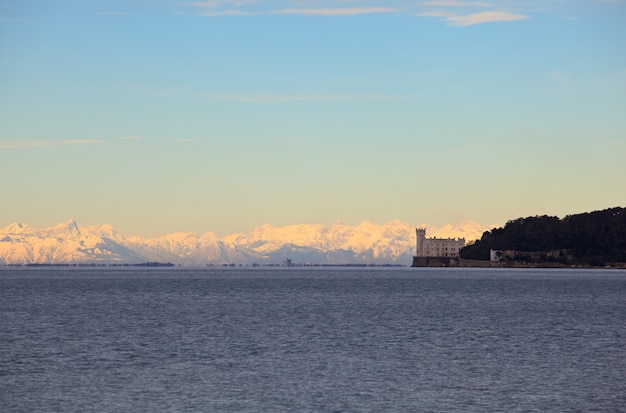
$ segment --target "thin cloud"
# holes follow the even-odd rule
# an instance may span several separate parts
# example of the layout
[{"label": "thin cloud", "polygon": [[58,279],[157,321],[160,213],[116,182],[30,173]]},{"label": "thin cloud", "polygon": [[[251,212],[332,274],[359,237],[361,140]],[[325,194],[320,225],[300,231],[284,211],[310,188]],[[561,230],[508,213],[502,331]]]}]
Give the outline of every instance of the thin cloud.
[{"label": "thin cloud", "polygon": [[[367,14],[390,13],[397,12],[397,9],[389,7],[341,7],[319,8],[296,8],[292,7],[282,8],[261,8],[260,1],[250,0],[211,0],[189,3],[188,5],[193,7],[205,9],[198,14],[209,16],[224,16],[229,15],[233,16],[274,15],[280,14],[285,15],[328,16],[343,16]],[[249,6],[254,5],[260,6],[255,9],[245,9],[244,6]],[[344,0],[339,3],[349,3]]]},{"label": "thin cloud", "polygon": [[240,10],[232,9],[227,10],[216,11],[208,10],[197,13],[202,16],[214,17],[219,16],[252,16],[261,14],[262,13],[247,12]]},{"label": "thin cloud", "polygon": [[445,20],[457,26],[466,26],[494,22],[499,22],[523,20],[530,17],[526,15],[504,12],[490,11],[492,12],[483,12],[475,13],[464,16],[459,16],[449,17]]},{"label": "thin cloud", "polygon": [[257,95],[245,95],[209,96],[209,99],[227,102],[250,103],[278,103],[301,102],[330,101],[368,100],[397,99],[397,96],[379,95],[285,95],[263,94]]},{"label": "thin cloud", "polygon": [[272,14],[291,14],[315,16],[339,16],[354,15],[367,14],[390,13],[398,12],[396,9],[385,7],[369,7],[365,8],[311,8],[307,9],[293,8],[274,11],[270,12]]},{"label": "thin cloud", "polygon": [[211,0],[213,1],[195,2],[190,4],[191,6],[200,7],[212,8],[216,8],[224,4],[232,4],[236,6],[240,6],[254,4],[256,3],[256,1],[236,0]]},{"label": "thin cloud", "polygon": [[474,13],[467,15],[459,15],[454,13],[443,11],[430,12],[420,13],[419,16],[428,17],[443,17],[446,22],[455,26],[468,26],[486,23],[497,22],[506,22],[522,20],[530,18],[530,16],[507,12],[491,11]]},{"label": "thin cloud", "polygon": [[33,141],[0,141],[0,149],[10,149],[24,147],[47,147],[67,145],[74,145],[97,144],[104,144],[108,141],[100,140],[78,139],[74,139],[72,140],[61,140],[53,141],[55,140]]},{"label": "thin cloud", "polygon": [[459,16],[455,14],[447,11],[433,11],[429,12],[419,13],[418,16],[425,17],[444,17],[446,18],[457,17]]},{"label": "thin cloud", "polygon": [[[388,2],[385,7],[376,7],[372,6],[360,7],[358,1],[348,0],[337,0],[333,2],[328,2],[322,7],[309,7],[305,5],[318,4],[310,1],[284,0],[270,3],[259,0],[210,0],[187,3],[187,6],[198,9],[195,14],[206,16],[250,16],[283,15],[318,16],[324,17],[395,13],[409,13],[429,17],[443,17],[448,24],[458,26],[467,26],[491,22],[506,22],[526,19],[530,17],[519,12],[502,11],[510,1],[454,0],[425,0],[409,6],[405,4],[400,8],[399,2]],[[491,6],[494,11],[479,11]],[[296,7],[279,7],[288,4]]]},{"label": "thin cloud", "polygon": [[471,2],[452,0],[435,0],[431,1],[424,2],[421,4],[426,6],[449,7],[486,7],[489,5],[483,2],[477,1]]},{"label": "thin cloud", "polygon": [[399,11],[397,9],[382,7],[373,7],[369,8],[310,8],[306,9],[302,8],[289,8],[285,9],[251,12],[237,9],[217,10],[204,10],[198,14],[205,16],[249,16],[272,15],[292,15],[315,16],[345,16],[369,14],[394,13]]},{"label": "thin cloud", "polygon": [[210,1],[195,2],[187,4],[190,6],[205,9],[198,14],[205,16],[216,16],[237,15],[241,16],[248,15],[254,15],[259,13],[248,12],[238,9],[220,9],[220,7],[227,5],[238,7],[245,6],[257,3],[256,1],[252,0],[212,0]]},{"label": "thin cloud", "polygon": [[135,135],[132,135],[128,136],[118,138],[121,140],[136,140],[141,139],[141,136]]}]

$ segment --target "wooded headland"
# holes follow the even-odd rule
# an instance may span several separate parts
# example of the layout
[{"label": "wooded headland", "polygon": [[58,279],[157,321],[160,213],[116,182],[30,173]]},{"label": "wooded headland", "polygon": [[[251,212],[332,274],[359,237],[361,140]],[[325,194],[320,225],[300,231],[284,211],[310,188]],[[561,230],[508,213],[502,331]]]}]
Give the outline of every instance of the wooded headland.
[{"label": "wooded headland", "polygon": [[522,266],[539,264],[543,266],[563,266],[622,267],[626,266],[626,208],[617,207],[604,210],[567,216],[562,219],[552,216],[536,216],[511,220],[502,228],[496,228],[483,234],[480,240],[460,250],[460,259],[488,261],[492,250],[497,254],[497,258],[503,265]]}]

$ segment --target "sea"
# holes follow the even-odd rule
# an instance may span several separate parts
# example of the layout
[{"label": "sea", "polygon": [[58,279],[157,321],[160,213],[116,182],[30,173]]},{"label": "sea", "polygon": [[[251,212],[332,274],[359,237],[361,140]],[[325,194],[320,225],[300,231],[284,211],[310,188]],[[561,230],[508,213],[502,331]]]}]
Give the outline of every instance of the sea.
[{"label": "sea", "polygon": [[16,268],[0,267],[0,412],[550,412],[626,412],[626,271],[620,270],[550,269],[374,268],[273,268]]}]

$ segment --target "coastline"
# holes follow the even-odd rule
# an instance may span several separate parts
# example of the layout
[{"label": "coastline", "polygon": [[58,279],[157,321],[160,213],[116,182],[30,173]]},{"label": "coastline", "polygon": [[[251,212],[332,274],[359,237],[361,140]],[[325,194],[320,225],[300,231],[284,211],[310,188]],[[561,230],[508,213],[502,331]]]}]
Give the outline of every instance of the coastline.
[{"label": "coastline", "polygon": [[536,268],[551,269],[549,268],[561,269],[565,268],[572,269],[626,269],[626,263],[621,262],[609,263],[603,266],[595,266],[587,264],[567,264],[552,262],[536,262],[538,263],[515,261],[501,261],[497,262],[484,260],[473,260],[454,257],[414,257],[411,267],[449,267],[472,268]]}]

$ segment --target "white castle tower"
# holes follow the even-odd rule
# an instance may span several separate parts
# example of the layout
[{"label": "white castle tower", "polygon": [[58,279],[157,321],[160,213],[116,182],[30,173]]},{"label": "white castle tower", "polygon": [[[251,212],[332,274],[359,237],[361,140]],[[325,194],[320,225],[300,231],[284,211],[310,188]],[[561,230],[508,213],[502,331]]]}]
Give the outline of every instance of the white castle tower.
[{"label": "white castle tower", "polygon": [[424,250],[426,238],[426,229],[424,228],[416,228],[416,256],[419,257],[423,257],[427,255],[424,255],[425,251]]},{"label": "white castle tower", "polygon": [[458,257],[460,249],[465,246],[465,238],[460,238],[456,239],[452,238],[426,238],[426,228],[416,228],[416,257]]}]

